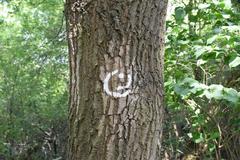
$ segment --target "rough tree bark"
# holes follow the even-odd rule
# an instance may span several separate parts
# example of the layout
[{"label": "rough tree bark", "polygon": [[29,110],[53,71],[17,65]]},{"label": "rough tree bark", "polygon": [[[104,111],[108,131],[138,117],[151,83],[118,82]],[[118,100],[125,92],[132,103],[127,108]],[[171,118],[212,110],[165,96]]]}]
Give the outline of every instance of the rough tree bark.
[{"label": "rough tree bark", "polygon": [[163,62],[165,21],[167,4],[167,0],[72,0],[67,0],[65,8],[68,38],[70,70],[70,94],[69,99],[70,103],[69,114],[69,139],[68,160],[160,160],[163,111]]}]

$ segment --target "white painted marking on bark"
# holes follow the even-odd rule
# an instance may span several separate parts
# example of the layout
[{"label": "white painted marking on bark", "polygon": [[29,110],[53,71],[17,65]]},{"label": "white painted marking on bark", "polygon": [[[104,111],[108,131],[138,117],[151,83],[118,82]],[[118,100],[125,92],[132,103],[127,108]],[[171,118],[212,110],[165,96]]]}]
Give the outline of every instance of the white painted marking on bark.
[{"label": "white painted marking on bark", "polygon": [[[109,86],[109,82],[112,76],[116,75],[116,74],[120,71],[116,70],[112,72],[107,74],[107,75],[104,81],[104,89],[107,94],[116,98],[126,97],[131,91],[129,88],[130,88],[132,81],[132,75],[130,74],[127,75],[128,79],[128,81],[126,85],[124,86],[118,86],[116,90],[117,91],[110,91]],[[124,77],[124,73],[120,73],[118,74],[118,78],[119,78],[123,79]],[[121,93],[118,92],[125,89],[128,89],[125,92]]]}]

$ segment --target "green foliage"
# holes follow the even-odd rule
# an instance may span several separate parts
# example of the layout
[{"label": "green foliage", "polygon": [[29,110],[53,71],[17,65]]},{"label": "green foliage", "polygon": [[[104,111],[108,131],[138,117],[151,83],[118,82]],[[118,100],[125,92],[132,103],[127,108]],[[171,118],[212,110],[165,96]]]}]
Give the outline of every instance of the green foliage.
[{"label": "green foliage", "polygon": [[1,41],[0,46],[0,129],[0,157],[3,156],[7,159],[26,159],[24,156],[35,159],[47,159],[60,156],[62,152],[53,153],[48,146],[54,146],[47,139],[51,140],[55,137],[55,141],[60,139],[59,133],[53,133],[62,127],[66,128],[61,121],[65,122],[67,115],[67,50],[65,39],[63,16],[63,1],[51,0],[47,2],[34,0],[30,1],[10,0],[12,1],[0,1],[0,37]]},{"label": "green foliage", "polygon": [[211,84],[213,85],[208,86],[199,82],[195,80],[190,78],[187,78],[181,81],[176,84],[175,85],[174,91],[184,99],[186,99],[190,97],[200,97],[200,98],[204,96],[208,99],[211,100],[211,99],[220,100],[225,100],[232,103],[237,105],[239,108],[240,98],[240,92],[238,92],[234,89],[230,88],[226,88],[221,85]]},{"label": "green foliage", "polygon": [[236,57],[233,61],[229,63],[229,65],[231,68],[236,67],[240,65],[240,57]]},{"label": "green foliage", "polygon": [[[175,10],[172,16],[167,19],[167,31],[165,61],[165,85],[167,109],[169,113],[168,117],[170,120],[166,126],[173,126],[167,127],[167,131],[172,130],[172,135],[165,138],[170,139],[175,136],[168,145],[178,146],[169,154],[174,158],[179,152],[186,154],[191,153],[198,156],[201,159],[216,159],[220,158],[231,159],[237,159],[240,155],[239,151],[235,148],[239,148],[240,144],[233,141],[239,141],[239,128],[240,122],[238,117],[240,117],[240,94],[239,90],[240,84],[240,15],[233,7],[230,0],[196,1],[189,0],[174,4]],[[193,151],[192,141],[198,149]]]}]

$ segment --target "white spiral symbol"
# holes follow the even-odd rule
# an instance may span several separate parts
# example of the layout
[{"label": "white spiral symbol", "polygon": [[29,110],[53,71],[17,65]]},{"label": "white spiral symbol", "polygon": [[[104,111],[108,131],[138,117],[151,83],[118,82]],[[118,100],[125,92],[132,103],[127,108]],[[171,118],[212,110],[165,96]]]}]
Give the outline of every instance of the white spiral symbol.
[{"label": "white spiral symbol", "polygon": [[[104,89],[107,94],[114,97],[118,98],[123,97],[125,97],[132,91],[128,88],[130,88],[132,82],[132,78],[131,74],[128,74],[128,81],[126,85],[124,86],[118,86],[116,90],[117,91],[110,91],[109,86],[109,80],[110,80],[112,76],[116,75],[116,74],[120,71],[116,70],[112,72],[107,74],[107,75],[104,81]],[[124,74],[123,73],[119,73],[118,76],[121,80],[122,79],[124,78]],[[128,89],[128,90],[122,93],[120,93],[118,92],[124,89]]]}]

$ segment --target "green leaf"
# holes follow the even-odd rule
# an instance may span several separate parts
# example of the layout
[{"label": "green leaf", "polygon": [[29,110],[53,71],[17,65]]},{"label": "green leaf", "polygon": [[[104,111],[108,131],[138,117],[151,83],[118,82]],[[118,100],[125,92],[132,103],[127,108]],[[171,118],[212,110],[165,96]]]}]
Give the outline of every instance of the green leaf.
[{"label": "green leaf", "polygon": [[175,10],[175,18],[177,22],[178,23],[182,23],[184,19],[184,18],[186,15],[185,9],[182,7],[176,7]]},{"label": "green leaf", "polygon": [[208,62],[202,59],[199,59],[197,62],[197,66],[200,66],[207,63]]},{"label": "green leaf", "polygon": [[231,0],[225,0],[221,2],[224,3],[224,7],[227,9],[230,9],[231,7]]},{"label": "green leaf", "polygon": [[190,94],[189,89],[183,86],[176,84],[174,87],[174,91],[178,94],[182,96],[183,98],[188,96]]},{"label": "green leaf", "polygon": [[198,8],[200,9],[204,9],[209,8],[210,4],[204,3],[203,4],[199,4]]},{"label": "green leaf", "polygon": [[197,58],[204,54],[205,53],[211,51],[211,47],[209,46],[196,46],[194,47],[196,58]]},{"label": "green leaf", "polygon": [[190,41],[189,40],[183,41],[184,40],[179,40],[178,43],[184,45],[189,43]]},{"label": "green leaf", "polygon": [[229,65],[231,68],[236,67],[239,65],[240,65],[240,57],[236,57]]},{"label": "green leaf", "polygon": [[222,16],[224,17],[222,18],[229,19],[231,16],[227,14],[223,14]]},{"label": "green leaf", "polygon": [[213,140],[219,138],[220,135],[219,132],[215,132],[210,134],[210,138],[209,139]]},{"label": "green leaf", "polygon": [[195,143],[200,143],[204,141],[204,138],[202,133],[193,133],[193,139]]},{"label": "green leaf", "polygon": [[235,90],[231,88],[224,88],[223,90],[223,94],[224,94],[223,98],[231,102],[236,103],[240,100],[240,94]]},{"label": "green leaf", "polygon": [[212,152],[216,149],[216,146],[214,144],[210,143],[209,146],[209,151]]},{"label": "green leaf", "polygon": [[223,88],[225,88],[221,85],[217,85],[213,84],[214,85],[210,85],[208,89],[205,93],[206,97],[209,99],[215,98],[215,99],[219,100],[223,98]]},{"label": "green leaf", "polygon": [[216,40],[217,36],[218,35],[214,35],[214,36],[208,39],[207,42],[208,45],[211,44]]}]

